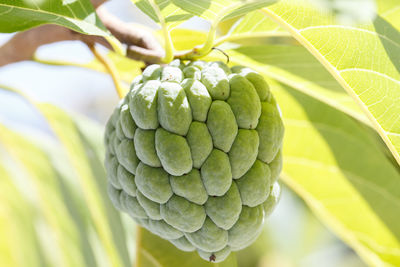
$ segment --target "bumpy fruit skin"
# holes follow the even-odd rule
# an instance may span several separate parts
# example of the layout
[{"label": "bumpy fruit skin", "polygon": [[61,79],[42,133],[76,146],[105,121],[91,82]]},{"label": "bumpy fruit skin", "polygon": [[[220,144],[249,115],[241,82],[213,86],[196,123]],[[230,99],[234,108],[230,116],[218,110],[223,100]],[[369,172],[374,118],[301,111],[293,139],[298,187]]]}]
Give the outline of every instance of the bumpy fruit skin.
[{"label": "bumpy fruit skin", "polygon": [[280,198],[280,187],[277,180],[282,167],[281,151],[284,129],[278,107],[263,77],[249,68],[238,66],[230,68],[221,62],[194,61],[186,64],[174,60],[169,66],[150,65],[133,82],[130,91],[114,111],[107,124],[105,133],[106,155],[105,164],[108,176],[108,192],[111,200],[116,208],[127,213],[139,224],[155,234],[169,241],[181,250],[188,251],[196,250],[203,259],[216,262],[222,261],[233,251],[242,249],[250,245],[260,234],[265,218],[272,212]]}]

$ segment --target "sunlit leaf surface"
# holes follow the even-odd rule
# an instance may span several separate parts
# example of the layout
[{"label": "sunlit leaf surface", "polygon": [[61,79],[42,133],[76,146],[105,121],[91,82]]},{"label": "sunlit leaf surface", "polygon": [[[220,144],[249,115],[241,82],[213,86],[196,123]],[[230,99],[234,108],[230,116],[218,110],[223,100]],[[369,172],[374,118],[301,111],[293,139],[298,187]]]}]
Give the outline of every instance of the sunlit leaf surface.
[{"label": "sunlit leaf surface", "polygon": [[47,23],[56,24],[69,28],[82,33],[98,35],[108,35],[106,29],[97,16],[92,5],[89,0],[28,0],[24,1],[6,0],[0,0],[0,32],[10,32],[21,31],[36,26]]}]

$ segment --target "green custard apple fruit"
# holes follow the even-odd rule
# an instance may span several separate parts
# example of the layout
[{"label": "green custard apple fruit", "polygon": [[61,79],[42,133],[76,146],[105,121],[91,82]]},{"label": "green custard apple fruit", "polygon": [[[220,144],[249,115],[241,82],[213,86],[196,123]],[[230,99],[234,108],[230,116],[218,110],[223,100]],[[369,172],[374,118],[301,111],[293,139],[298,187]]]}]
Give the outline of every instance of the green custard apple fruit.
[{"label": "green custard apple fruit", "polygon": [[272,211],[279,200],[280,188],[277,180],[282,167],[281,149],[284,130],[279,109],[263,77],[249,68],[238,66],[230,68],[222,62],[212,62],[196,61],[185,64],[177,60],[166,66],[150,65],[133,82],[129,92],[114,111],[107,124],[105,133],[106,155],[105,164],[108,176],[108,193],[115,207],[121,211],[128,213],[136,222],[153,233],[167,240],[183,251],[197,251],[202,258],[216,262],[222,261],[233,251],[242,249],[250,245],[260,234],[265,219]]}]

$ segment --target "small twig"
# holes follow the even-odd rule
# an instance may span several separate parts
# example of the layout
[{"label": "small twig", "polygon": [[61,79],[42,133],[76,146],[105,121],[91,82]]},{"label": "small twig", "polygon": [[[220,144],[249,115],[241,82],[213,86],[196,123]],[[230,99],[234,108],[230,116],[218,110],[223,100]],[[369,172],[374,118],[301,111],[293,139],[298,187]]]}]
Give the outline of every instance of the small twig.
[{"label": "small twig", "polygon": [[108,12],[104,7],[100,7],[96,10],[98,15],[102,21],[110,31],[118,40],[128,46],[127,51],[127,56],[133,59],[145,62],[146,64],[160,63],[164,53],[162,48],[158,41],[150,31],[122,21]]},{"label": "small twig", "polygon": [[213,47],[212,50],[216,50],[222,53],[227,59],[227,60],[226,64],[228,64],[230,60],[230,58],[228,54],[226,52],[219,48],[215,47]]},{"label": "small twig", "polygon": [[115,88],[120,99],[121,99],[125,96],[126,92],[125,91],[122,87],[120,82],[120,78],[117,70],[115,66],[111,60],[105,56],[100,53],[99,52],[95,47],[96,46],[92,43],[87,43],[87,45],[95,57],[101,62],[108,72],[112,78]]}]

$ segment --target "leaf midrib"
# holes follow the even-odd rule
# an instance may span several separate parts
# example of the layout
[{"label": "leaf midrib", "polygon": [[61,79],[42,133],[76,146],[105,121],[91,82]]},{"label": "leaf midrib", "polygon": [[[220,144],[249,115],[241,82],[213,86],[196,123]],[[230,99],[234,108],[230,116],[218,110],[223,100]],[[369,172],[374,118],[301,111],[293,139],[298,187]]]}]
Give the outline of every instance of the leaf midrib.
[{"label": "leaf midrib", "polygon": [[377,36],[381,38],[386,40],[396,46],[400,48],[400,44],[395,41],[391,39],[385,35],[365,29],[355,27],[340,25],[320,25],[318,26],[311,26],[297,30],[300,33],[306,31],[317,29],[332,28],[336,28],[348,30],[352,30],[360,32],[367,33],[372,35]]}]

